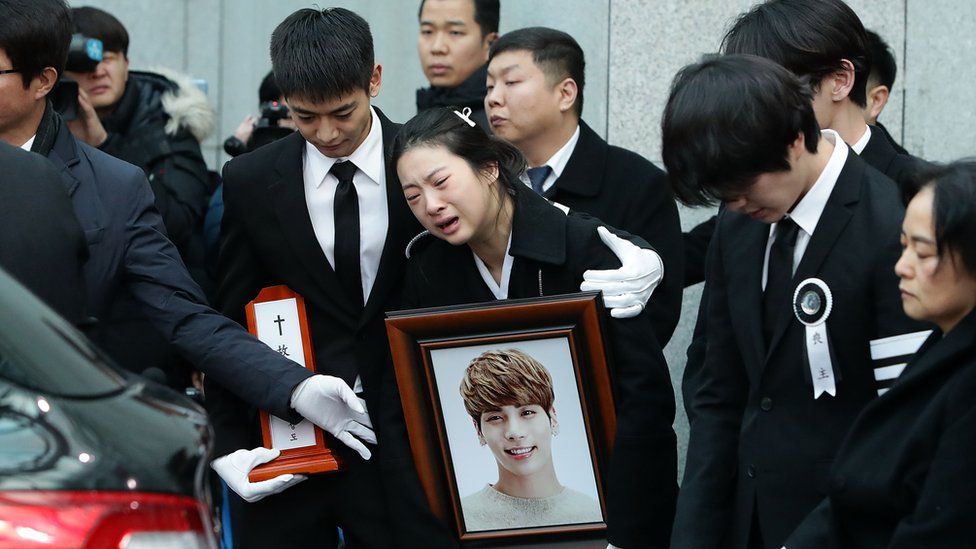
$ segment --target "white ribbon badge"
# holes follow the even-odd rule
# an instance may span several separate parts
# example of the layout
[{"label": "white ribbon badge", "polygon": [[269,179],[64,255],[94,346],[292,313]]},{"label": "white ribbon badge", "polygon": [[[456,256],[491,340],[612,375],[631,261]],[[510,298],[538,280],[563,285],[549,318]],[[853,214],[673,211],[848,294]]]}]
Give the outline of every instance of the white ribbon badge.
[{"label": "white ribbon badge", "polygon": [[797,286],[793,298],[793,307],[796,317],[805,327],[805,346],[813,387],[814,399],[818,398],[824,393],[836,397],[836,380],[831,357],[826,326],[827,319],[832,309],[832,295],[825,282],[817,278],[810,278],[803,281]]}]

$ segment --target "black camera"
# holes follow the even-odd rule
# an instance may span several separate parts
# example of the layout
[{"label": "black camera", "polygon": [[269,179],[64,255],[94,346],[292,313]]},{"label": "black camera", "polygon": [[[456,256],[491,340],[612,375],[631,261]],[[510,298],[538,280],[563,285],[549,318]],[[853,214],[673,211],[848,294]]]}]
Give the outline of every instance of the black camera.
[{"label": "black camera", "polygon": [[[103,57],[103,43],[99,39],[90,38],[80,34],[74,34],[71,41],[66,66],[66,71],[79,72],[93,72]],[[71,79],[63,76],[52,91],[50,96],[55,109],[65,120],[74,120],[78,118],[78,83]]]},{"label": "black camera", "polygon": [[275,127],[279,126],[278,122],[283,119],[288,118],[289,114],[288,106],[278,101],[269,101],[259,104],[261,118],[255,124],[255,128]]}]

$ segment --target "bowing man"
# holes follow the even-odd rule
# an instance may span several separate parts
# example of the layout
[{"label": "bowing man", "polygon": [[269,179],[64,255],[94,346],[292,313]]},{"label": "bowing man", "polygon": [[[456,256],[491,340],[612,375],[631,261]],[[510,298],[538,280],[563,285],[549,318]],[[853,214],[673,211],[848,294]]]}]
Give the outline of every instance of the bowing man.
[{"label": "bowing man", "polygon": [[793,528],[820,501],[832,457],[855,416],[877,393],[870,352],[871,340],[921,329],[902,313],[893,266],[898,254],[898,227],[903,211],[898,189],[851,152],[836,131],[820,130],[812,106],[810,89],[788,70],[764,58],[728,54],[682,68],[674,81],[663,119],[663,157],[677,197],[689,204],[723,203],[707,264],[707,341],[701,380],[690,405],[695,415],[673,533],[673,547],[724,548],[780,547]]}]

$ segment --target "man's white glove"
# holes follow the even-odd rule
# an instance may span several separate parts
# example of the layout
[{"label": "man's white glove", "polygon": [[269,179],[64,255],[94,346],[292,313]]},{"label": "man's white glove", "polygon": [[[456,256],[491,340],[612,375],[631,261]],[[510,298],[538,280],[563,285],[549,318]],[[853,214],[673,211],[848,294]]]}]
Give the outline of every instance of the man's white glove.
[{"label": "man's white glove", "polygon": [[622,266],[615,270],[588,270],[583,274],[584,280],[580,287],[581,291],[603,291],[604,306],[611,310],[611,315],[615,318],[629,318],[641,313],[654,290],[663,278],[664,266],[660,257],[655,251],[641,248],[613,234],[605,227],[600,226],[597,231],[601,239],[619,259]]},{"label": "man's white glove", "polygon": [[251,450],[241,449],[216,459],[210,464],[214,470],[234,492],[247,502],[252,503],[260,500],[270,495],[279,493],[290,487],[307,479],[305,475],[283,474],[268,480],[253,483],[248,480],[248,475],[256,466],[269,462],[279,456],[280,450],[259,447]]},{"label": "man's white glove", "polygon": [[376,445],[376,439],[364,400],[358,398],[351,388],[340,378],[320,374],[311,376],[297,386],[290,399],[291,406],[302,416],[331,434],[350,448],[358,452],[365,461],[372,457],[370,452],[360,440]]}]

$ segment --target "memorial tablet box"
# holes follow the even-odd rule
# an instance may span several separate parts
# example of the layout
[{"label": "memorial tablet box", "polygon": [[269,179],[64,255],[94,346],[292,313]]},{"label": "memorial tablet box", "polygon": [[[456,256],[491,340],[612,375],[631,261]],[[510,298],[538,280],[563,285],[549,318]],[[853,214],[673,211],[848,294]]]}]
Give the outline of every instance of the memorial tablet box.
[{"label": "memorial tablet box", "polygon": [[[254,336],[285,357],[315,372],[314,354],[310,338],[304,301],[302,297],[285,285],[263,288],[258,296],[246,306],[248,329]],[[326,444],[323,431],[308,420],[292,423],[269,414],[262,410],[260,414],[264,447],[282,450],[280,456],[272,461],[254,468],[248,477],[251,482],[267,480],[283,474],[308,474],[334,472],[340,469],[342,463]]]}]

